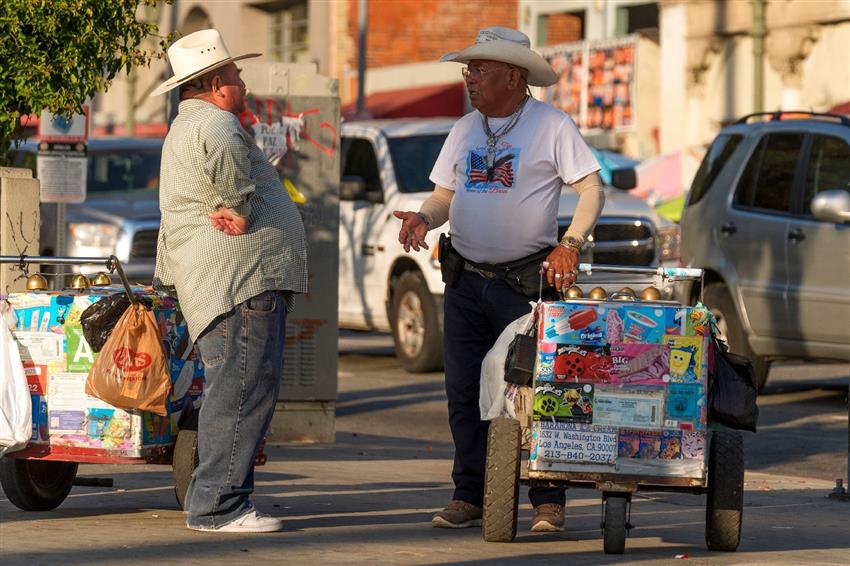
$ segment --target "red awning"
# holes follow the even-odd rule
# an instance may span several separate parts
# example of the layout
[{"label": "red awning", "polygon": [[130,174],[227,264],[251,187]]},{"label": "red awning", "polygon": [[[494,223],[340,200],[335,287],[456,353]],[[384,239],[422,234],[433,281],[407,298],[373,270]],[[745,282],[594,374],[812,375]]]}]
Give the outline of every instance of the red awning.
[{"label": "red awning", "polygon": [[[366,96],[365,111],[373,118],[430,117],[445,116],[462,116],[464,112],[464,83],[453,83],[374,93]],[[354,119],[356,112],[356,101],[342,106],[341,115],[346,119]]]},{"label": "red awning", "polygon": [[850,100],[839,104],[829,109],[827,113],[838,114],[845,114],[850,115]]}]

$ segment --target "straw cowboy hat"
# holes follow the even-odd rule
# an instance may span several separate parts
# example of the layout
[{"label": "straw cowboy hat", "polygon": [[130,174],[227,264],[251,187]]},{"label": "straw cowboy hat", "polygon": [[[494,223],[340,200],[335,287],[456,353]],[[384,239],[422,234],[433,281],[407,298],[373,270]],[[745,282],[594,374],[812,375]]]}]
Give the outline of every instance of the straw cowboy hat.
[{"label": "straw cowboy hat", "polygon": [[152,92],[150,96],[160,95],[182,84],[213,70],[224,66],[231,62],[243,59],[262,56],[262,53],[252,53],[231,57],[218,31],[214,29],[207,29],[192,33],[179,39],[168,48],[167,57],[174,72],[174,76],[163,82]]},{"label": "straw cowboy hat", "polygon": [[459,52],[452,52],[443,56],[440,60],[462,63],[467,63],[471,60],[489,60],[502,62],[526,69],[528,73],[528,84],[532,86],[549,86],[557,82],[558,76],[544,58],[530,49],[530,39],[523,33],[514,29],[497,26],[481,29],[476,38],[475,44]]}]

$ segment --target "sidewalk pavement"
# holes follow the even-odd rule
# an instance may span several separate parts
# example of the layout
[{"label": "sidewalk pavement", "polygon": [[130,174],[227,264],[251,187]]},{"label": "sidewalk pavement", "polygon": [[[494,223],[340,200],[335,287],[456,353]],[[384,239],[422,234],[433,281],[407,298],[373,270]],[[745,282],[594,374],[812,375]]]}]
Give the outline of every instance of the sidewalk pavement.
[{"label": "sidewalk pavement", "polygon": [[640,493],[633,498],[631,521],[634,525],[623,556],[604,555],[599,524],[602,500],[596,490],[578,489],[568,491],[567,528],[563,534],[529,533],[531,509],[523,488],[517,540],[510,544],[484,543],[479,529],[448,530],[431,528],[429,517],[451,498],[451,446],[421,440],[340,432],[335,445],[268,446],[269,463],[258,470],[257,507],[284,519],[285,532],[255,535],[192,532],[185,528],[185,517],[175,503],[169,468],[158,466],[80,466],[80,476],[114,477],[114,488],[75,487],[68,499],[54,512],[24,513],[0,496],[0,553],[3,565],[153,563],[205,564],[318,563],[341,564],[499,564],[634,564],[850,564],[850,504],[828,500],[831,482],[753,472],[747,475],[743,537],[738,553],[711,553],[704,547],[705,496],[674,493]]}]

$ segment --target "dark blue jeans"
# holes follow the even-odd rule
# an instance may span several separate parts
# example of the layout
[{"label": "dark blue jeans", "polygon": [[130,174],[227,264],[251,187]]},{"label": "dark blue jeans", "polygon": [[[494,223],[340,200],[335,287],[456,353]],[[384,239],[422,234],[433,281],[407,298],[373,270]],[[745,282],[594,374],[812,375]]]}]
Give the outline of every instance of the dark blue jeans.
[{"label": "dark blue jeans", "polygon": [[[444,346],[446,389],[448,400],[449,422],[455,446],[455,455],[452,475],[455,485],[454,498],[479,506],[483,503],[486,450],[489,422],[481,420],[479,407],[480,373],[482,361],[506,326],[521,316],[530,312],[529,299],[513,290],[501,279],[488,279],[476,273],[464,270],[455,288],[446,287],[444,302]],[[564,488],[531,488],[528,494],[534,507],[546,503],[565,504]]]},{"label": "dark blue jeans", "polygon": [[283,291],[266,291],[238,305],[212,322],[195,343],[205,367],[205,384],[198,425],[198,448],[199,464],[194,473],[187,494],[189,526],[219,527],[239,517],[250,508],[250,497],[254,488],[254,466],[255,454],[267,430],[274,412],[280,385],[285,335],[286,307]]}]

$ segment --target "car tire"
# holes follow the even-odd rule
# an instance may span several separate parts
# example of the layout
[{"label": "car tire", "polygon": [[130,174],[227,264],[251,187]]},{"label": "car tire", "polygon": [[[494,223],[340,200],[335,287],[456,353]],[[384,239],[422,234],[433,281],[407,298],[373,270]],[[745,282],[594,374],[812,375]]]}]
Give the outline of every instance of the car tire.
[{"label": "car tire", "polygon": [[393,289],[391,309],[391,323],[396,354],[403,368],[410,373],[421,373],[441,370],[443,366],[442,331],[439,314],[437,310],[437,302],[428,289],[422,274],[417,271],[407,271],[396,280]]},{"label": "car tire", "polygon": [[761,392],[766,384],[769,371],[769,361],[763,356],[757,356],[750,347],[739,315],[726,285],[722,283],[712,283],[706,286],[704,294],[705,303],[715,317],[720,331],[720,338],[726,342],[731,352],[745,356],[751,360],[755,374],[757,390]]}]

